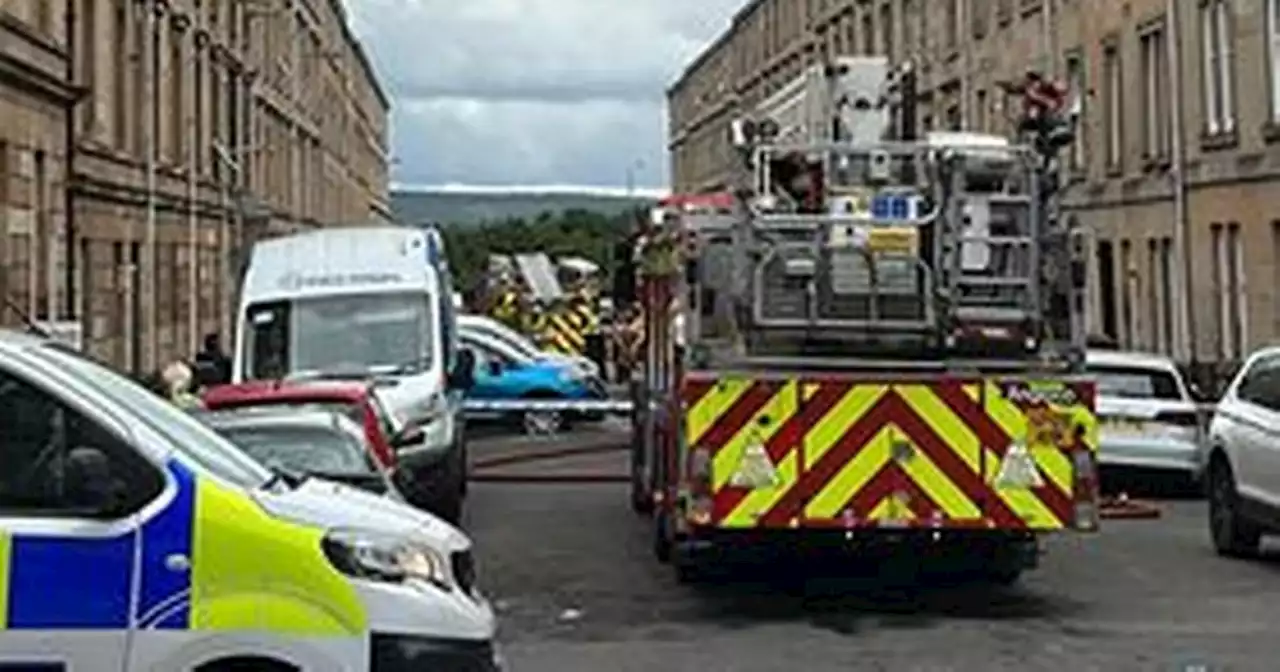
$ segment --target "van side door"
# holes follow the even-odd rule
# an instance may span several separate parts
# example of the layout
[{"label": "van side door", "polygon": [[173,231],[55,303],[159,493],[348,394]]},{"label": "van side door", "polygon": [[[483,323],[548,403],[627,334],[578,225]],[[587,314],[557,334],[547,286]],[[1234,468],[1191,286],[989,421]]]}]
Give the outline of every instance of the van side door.
[{"label": "van side door", "polygon": [[0,362],[0,668],[78,671],[127,669],[125,657],[135,614],[131,613],[148,581],[137,572],[142,530],[141,512],[153,507],[167,484],[162,470],[134,449],[127,426],[75,399],[16,362]]}]

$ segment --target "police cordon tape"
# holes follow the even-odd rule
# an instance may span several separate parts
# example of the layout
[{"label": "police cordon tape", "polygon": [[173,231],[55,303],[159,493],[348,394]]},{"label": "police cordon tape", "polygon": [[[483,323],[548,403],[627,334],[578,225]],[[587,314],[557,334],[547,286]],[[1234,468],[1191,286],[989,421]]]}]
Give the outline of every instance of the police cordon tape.
[{"label": "police cordon tape", "polygon": [[578,413],[589,414],[594,413],[624,415],[632,413],[633,403],[628,400],[579,400],[557,399],[524,399],[502,400],[468,399],[464,403],[464,410],[468,412],[493,413]]}]

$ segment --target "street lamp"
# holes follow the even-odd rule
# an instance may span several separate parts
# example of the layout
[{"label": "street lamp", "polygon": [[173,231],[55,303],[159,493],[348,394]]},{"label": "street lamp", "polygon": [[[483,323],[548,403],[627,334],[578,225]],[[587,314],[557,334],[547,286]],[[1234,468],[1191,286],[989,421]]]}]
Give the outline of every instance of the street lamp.
[{"label": "street lamp", "polygon": [[626,195],[628,199],[632,199],[634,195],[636,176],[637,171],[643,170],[646,166],[644,159],[636,158],[625,168],[626,180]]}]

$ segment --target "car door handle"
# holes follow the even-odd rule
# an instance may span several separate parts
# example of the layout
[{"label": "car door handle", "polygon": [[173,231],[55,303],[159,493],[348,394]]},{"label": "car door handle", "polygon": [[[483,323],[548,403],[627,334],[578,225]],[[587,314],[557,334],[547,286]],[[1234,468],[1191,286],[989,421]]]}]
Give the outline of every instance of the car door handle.
[{"label": "car door handle", "polygon": [[190,558],[186,555],[179,553],[175,553],[165,556],[164,563],[167,570],[177,573],[181,572],[184,573],[190,570],[191,566]]}]

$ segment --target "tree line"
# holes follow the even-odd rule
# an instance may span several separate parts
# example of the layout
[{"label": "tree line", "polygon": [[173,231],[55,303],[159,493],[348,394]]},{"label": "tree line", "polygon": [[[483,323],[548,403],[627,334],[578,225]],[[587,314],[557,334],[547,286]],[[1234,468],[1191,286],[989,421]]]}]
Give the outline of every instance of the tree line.
[{"label": "tree line", "polygon": [[583,209],[571,209],[556,213],[545,211],[532,219],[513,217],[471,225],[446,225],[441,228],[450,264],[458,287],[465,290],[475,287],[482,278],[491,254],[509,255],[542,252],[553,258],[576,256],[591,260],[602,268],[606,281],[611,279],[614,264],[612,258],[615,244],[627,235],[637,218],[645,216],[642,209],[613,216]]}]

